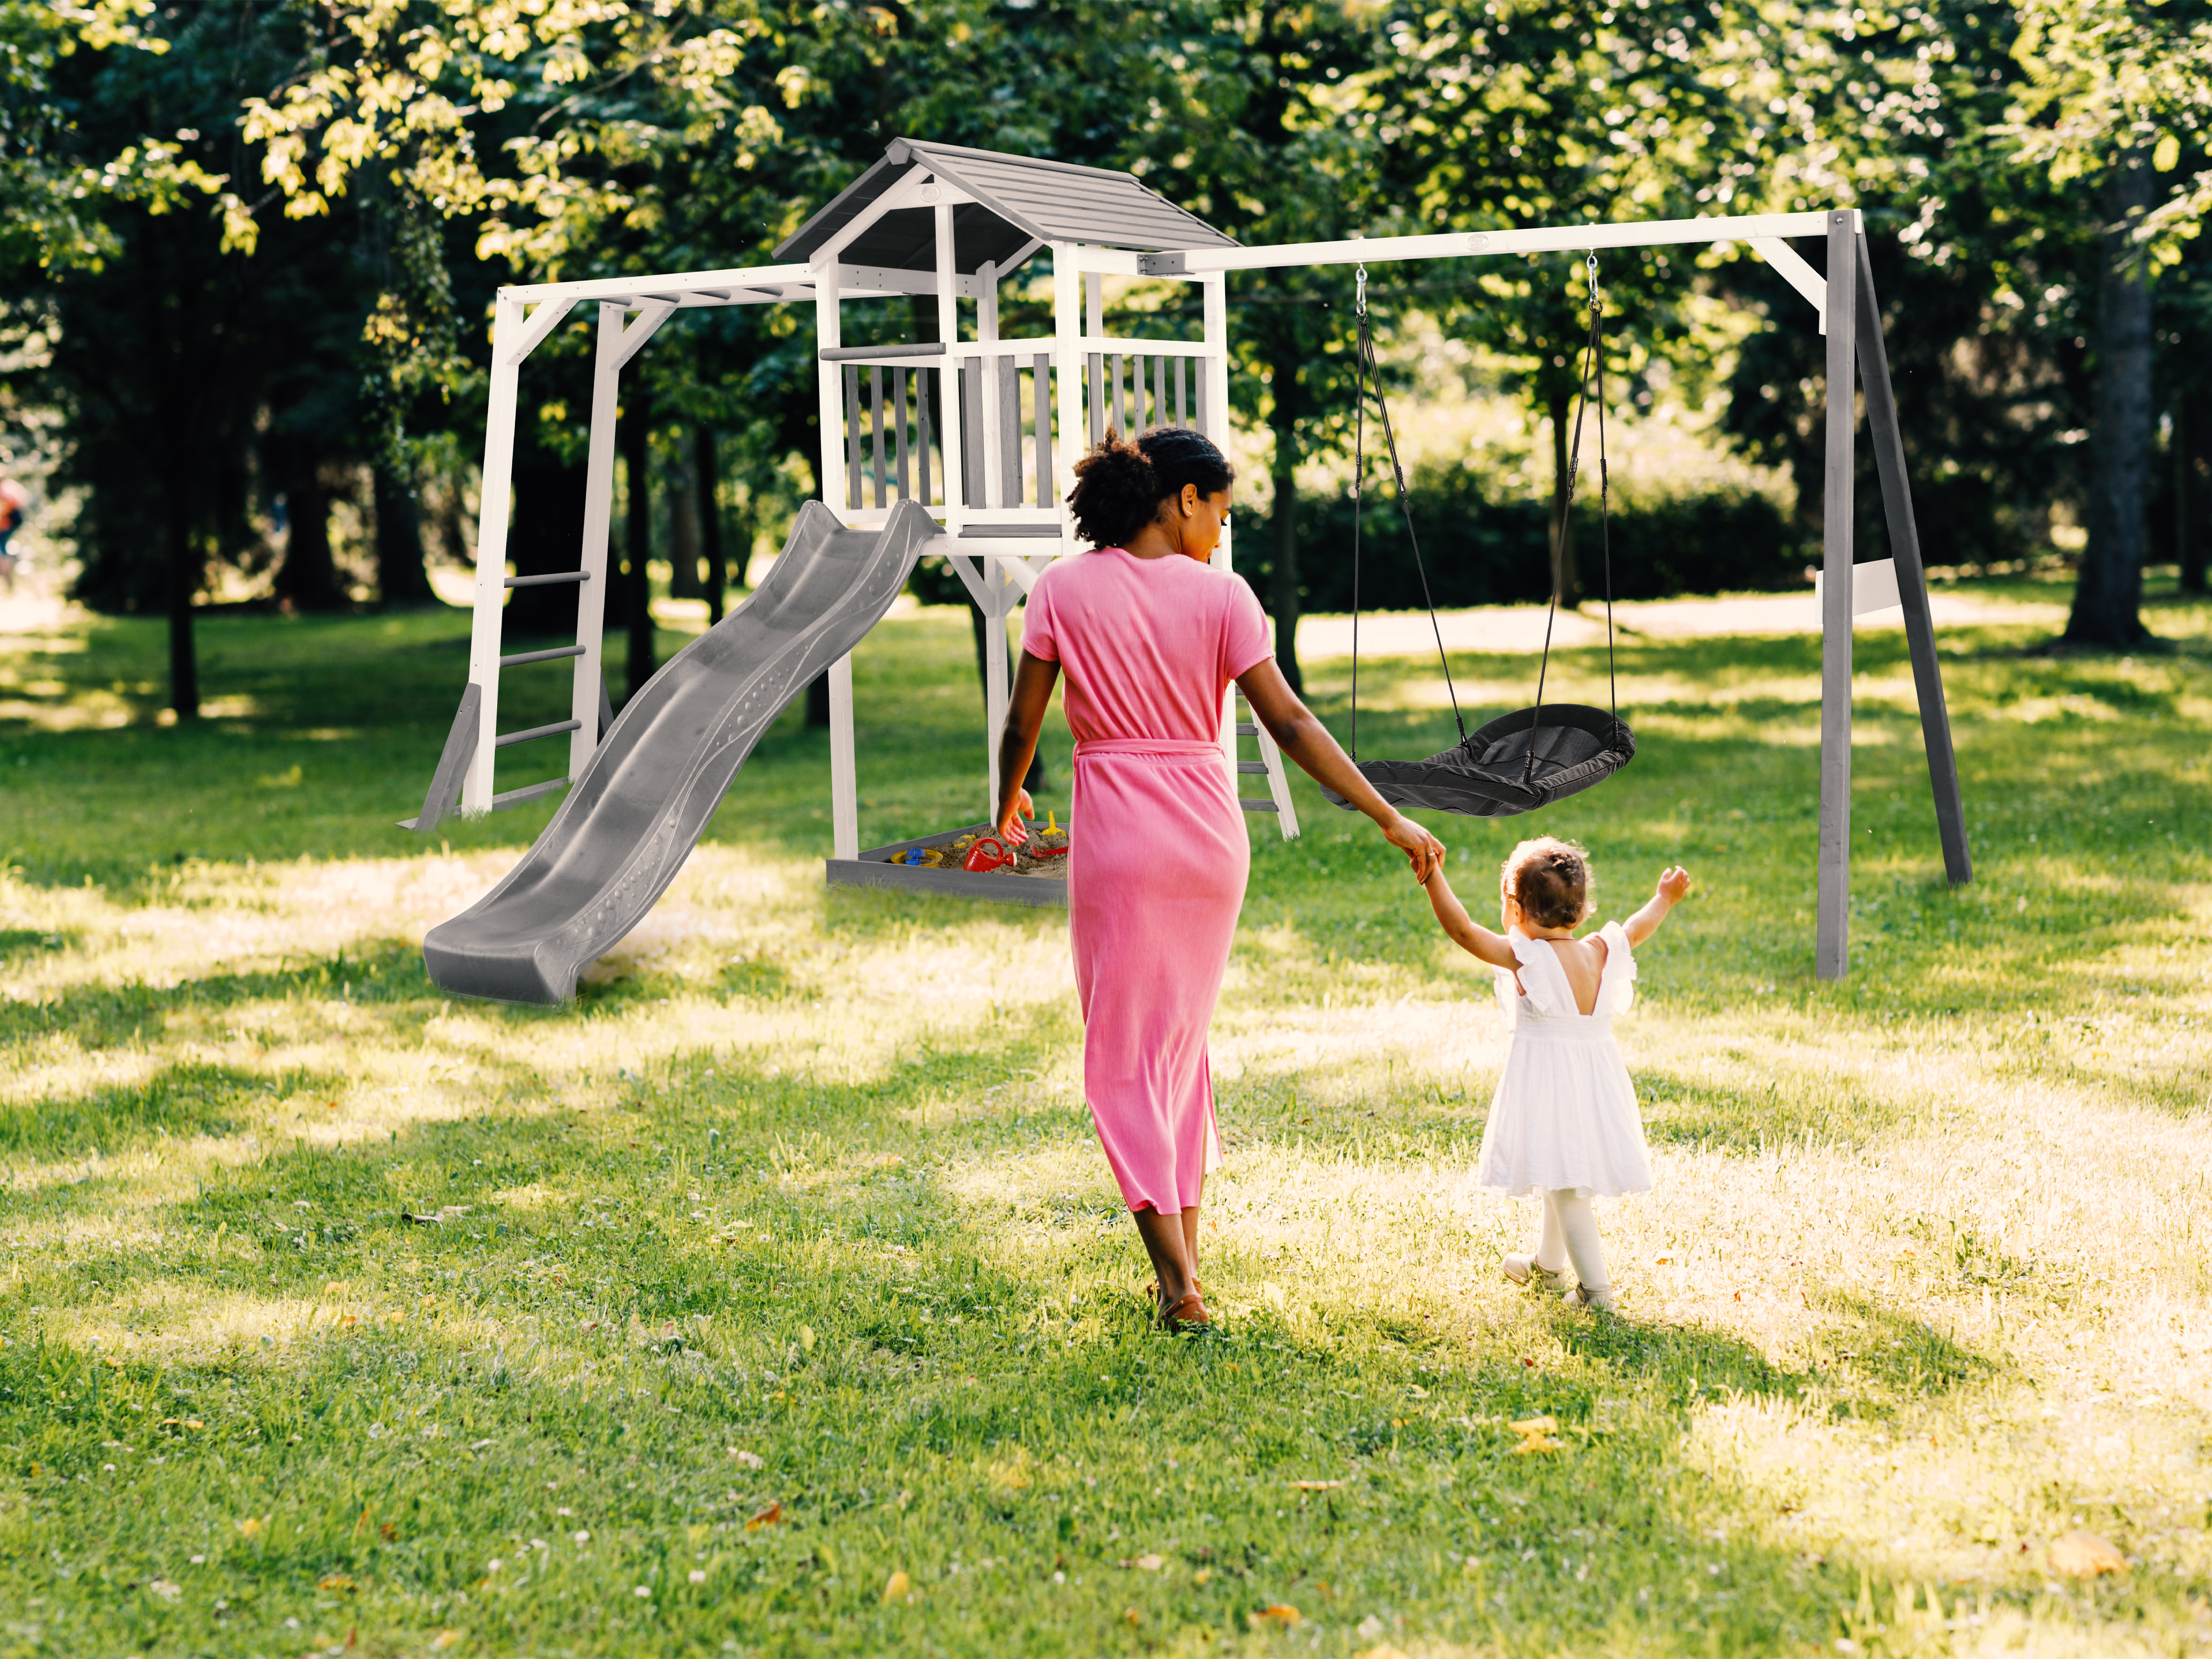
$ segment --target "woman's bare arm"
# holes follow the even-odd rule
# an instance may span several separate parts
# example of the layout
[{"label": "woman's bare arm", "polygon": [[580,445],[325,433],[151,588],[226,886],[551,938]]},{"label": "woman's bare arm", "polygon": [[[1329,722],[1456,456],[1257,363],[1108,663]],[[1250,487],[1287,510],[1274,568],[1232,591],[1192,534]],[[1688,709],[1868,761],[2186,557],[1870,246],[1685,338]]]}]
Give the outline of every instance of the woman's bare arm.
[{"label": "woman's bare arm", "polygon": [[1429,830],[1405,817],[1381,798],[1322,723],[1291,690],[1272,656],[1254,665],[1237,680],[1256,718],[1284,751],[1316,781],[1346,799],[1376,823],[1389,842],[1407,854],[1416,879],[1425,881],[1443,865],[1445,848]]},{"label": "woman's bare arm", "polygon": [[1435,914],[1448,935],[1463,949],[1494,967],[1517,969],[1517,960],[1508,939],[1474,921],[1449,885],[1440,865],[1424,883]]},{"label": "woman's bare arm", "polygon": [[1022,809],[1029,803],[1021,782],[1028,774],[1060,671],[1059,663],[1038,658],[1024,650],[1021,653],[1000,744],[1000,792],[995,820],[1000,837],[1012,844],[1027,840],[1019,821]]}]

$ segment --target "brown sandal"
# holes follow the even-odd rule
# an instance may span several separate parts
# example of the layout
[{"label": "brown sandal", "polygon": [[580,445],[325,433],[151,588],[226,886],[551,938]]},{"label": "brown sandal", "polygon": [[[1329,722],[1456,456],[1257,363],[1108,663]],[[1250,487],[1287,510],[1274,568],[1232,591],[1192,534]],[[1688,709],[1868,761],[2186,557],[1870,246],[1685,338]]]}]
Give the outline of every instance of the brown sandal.
[{"label": "brown sandal", "polygon": [[1198,1290],[1194,1289],[1169,1308],[1164,1309],[1159,1316],[1164,1328],[1171,1332],[1190,1329],[1200,1330],[1212,1328],[1212,1321]]}]

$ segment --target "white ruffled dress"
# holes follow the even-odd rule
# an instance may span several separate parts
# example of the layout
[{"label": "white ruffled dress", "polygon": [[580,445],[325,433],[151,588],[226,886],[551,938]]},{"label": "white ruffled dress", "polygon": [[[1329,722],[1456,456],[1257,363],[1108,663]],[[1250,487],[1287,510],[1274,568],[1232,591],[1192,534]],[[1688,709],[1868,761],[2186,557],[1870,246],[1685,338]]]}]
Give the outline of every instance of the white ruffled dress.
[{"label": "white ruffled dress", "polygon": [[1637,966],[1622,925],[1609,921],[1601,932],[1607,954],[1593,1013],[1582,1015],[1553,945],[1514,929],[1507,936],[1520,963],[1518,991],[1510,971],[1497,970],[1497,994],[1510,1025],[1507,1055],[1480,1146],[1478,1181],[1482,1189],[1513,1196],[1572,1188],[1582,1197],[1647,1193],[1654,1186],[1635,1090],[1612,1034],[1612,1020],[1632,1006]]}]

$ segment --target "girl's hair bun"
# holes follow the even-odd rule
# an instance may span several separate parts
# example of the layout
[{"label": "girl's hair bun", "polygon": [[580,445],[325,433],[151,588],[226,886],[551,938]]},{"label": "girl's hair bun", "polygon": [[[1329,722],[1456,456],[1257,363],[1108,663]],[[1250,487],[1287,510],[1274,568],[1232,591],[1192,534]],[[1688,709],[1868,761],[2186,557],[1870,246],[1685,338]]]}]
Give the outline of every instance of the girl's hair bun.
[{"label": "girl's hair bun", "polygon": [[1577,844],[1547,836],[1524,841],[1513,849],[1501,866],[1501,892],[1518,903],[1522,915],[1540,927],[1573,927],[1591,914],[1594,881],[1586,850]]},{"label": "girl's hair bun", "polygon": [[1234,480],[1234,470],[1212,441],[1191,428],[1158,427],[1129,440],[1110,428],[1098,443],[1075,465],[1076,483],[1067,500],[1075,518],[1078,534],[1094,547],[1123,546],[1157,516],[1161,503],[1194,483],[1202,497],[1227,489]]}]

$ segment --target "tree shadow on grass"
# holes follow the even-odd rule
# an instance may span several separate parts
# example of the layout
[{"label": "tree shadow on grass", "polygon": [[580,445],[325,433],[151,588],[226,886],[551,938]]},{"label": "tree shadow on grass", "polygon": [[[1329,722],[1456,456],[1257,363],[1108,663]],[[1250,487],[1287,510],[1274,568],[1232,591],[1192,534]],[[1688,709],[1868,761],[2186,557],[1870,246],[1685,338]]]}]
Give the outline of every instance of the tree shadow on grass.
[{"label": "tree shadow on grass", "polygon": [[384,1005],[387,1018],[404,1005],[446,996],[426,977],[418,946],[404,940],[364,941],[333,955],[279,969],[205,975],[161,987],[133,980],[117,984],[85,981],[63,988],[41,1000],[0,1000],[0,1045],[59,1036],[88,1050],[109,1048],[161,1030],[171,1014],[248,1004],[343,998],[356,1007]]},{"label": "tree shadow on grass", "polygon": [[334,1079],[307,1070],[290,1070],[271,1076],[224,1065],[185,1062],[161,1066],[143,1083],[100,1086],[73,1096],[49,1096],[32,1102],[0,1106],[0,1156],[37,1160],[60,1159],[96,1152],[111,1155],[164,1138],[231,1134],[264,1118],[274,1099],[291,1093],[331,1091]]}]

